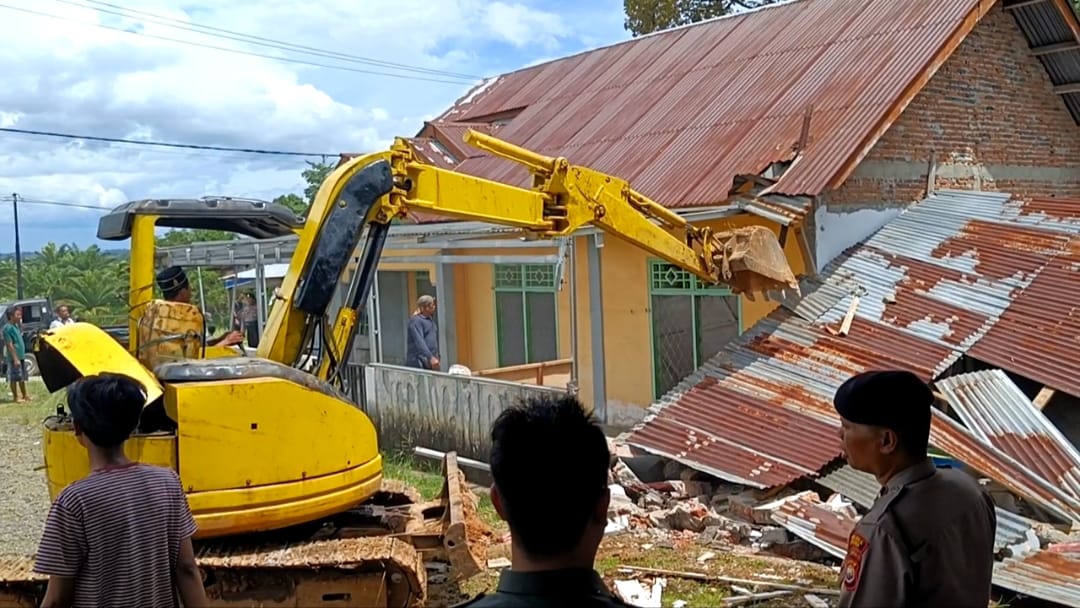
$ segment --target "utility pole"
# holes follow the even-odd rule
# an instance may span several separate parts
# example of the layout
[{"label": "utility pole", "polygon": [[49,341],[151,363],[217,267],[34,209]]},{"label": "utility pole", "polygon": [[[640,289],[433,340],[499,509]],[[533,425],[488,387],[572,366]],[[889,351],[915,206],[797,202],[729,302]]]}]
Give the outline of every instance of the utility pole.
[{"label": "utility pole", "polygon": [[24,298],[24,289],[22,269],[22,265],[18,211],[18,193],[12,193],[12,199],[14,218],[15,240],[16,276],[16,289],[17,293],[16,297],[20,300]]}]

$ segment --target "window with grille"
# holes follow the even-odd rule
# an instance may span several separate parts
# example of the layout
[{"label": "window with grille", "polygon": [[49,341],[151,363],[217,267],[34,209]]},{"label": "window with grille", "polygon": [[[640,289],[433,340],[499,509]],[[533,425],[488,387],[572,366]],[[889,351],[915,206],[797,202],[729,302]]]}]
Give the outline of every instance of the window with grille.
[{"label": "window with grille", "polygon": [[741,299],[725,286],[705,284],[693,274],[662,261],[649,261],[650,299],[654,386],[654,397],[659,398],[742,333]]},{"label": "window with grille", "polygon": [[554,360],[558,358],[557,339],[557,283],[555,266],[548,264],[502,264],[494,266],[494,284],[496,303],[496,327],[499,367]]}]

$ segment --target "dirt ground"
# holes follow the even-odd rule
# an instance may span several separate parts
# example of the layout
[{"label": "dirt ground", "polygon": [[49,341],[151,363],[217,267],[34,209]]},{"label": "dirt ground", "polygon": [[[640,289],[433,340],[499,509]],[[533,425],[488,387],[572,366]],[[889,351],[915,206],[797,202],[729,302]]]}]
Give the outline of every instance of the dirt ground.
[{"label": "dirt ground", "polygon": [[[34,553],[49,507],[49,497],[44,476],[42,450],[40,443],[40,428],[34,423],[40,421],[35,414],[41,411],[12,404],[7,384],[0,384],[0,493],[5,494],[0,504],[0,555],[25,555]],[[42,396],[45,391],[40,382],[32,382],[30,388],[33,396]]]}]

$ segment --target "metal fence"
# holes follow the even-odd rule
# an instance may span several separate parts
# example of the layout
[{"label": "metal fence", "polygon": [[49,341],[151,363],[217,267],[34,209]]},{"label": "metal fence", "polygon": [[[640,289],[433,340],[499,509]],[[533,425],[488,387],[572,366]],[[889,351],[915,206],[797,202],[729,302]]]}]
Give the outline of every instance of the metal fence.
[{"label": "metal fence", "polygon": [[561,395],[564,390],[476,377],[461,376],[382,364],[369,364],[364,366],[350,365],[345,374],[346,386],[355,400],[371,418],[378,431],[381,451],[411,450],[418,446],[444,451],[455,450],[460,456],[486,461],[489,453],[491,424],[500,413],[521,399],[534,395]]}]

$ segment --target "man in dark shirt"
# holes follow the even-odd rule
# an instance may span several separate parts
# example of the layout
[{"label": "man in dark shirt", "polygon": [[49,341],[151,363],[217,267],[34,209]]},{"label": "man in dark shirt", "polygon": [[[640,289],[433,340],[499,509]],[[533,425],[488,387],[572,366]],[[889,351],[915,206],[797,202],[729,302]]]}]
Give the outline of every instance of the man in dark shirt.
[{"label": "man in dark shirt", "polygon": [[407,367],[431,370],[439,370],[440,366],[437,329],[434,319],[436,311],[436,302],[432,296],[424,295],[419,298],[417,304],[417,310],[408,322],[406,362]]},{"label": "man in dark shirt", "polygon": [[610,494],[607,486],[610,454],[603,432],[574,396],[536,397],[503,412],[492,425],[490,463],[493,480],[491,499],[497,513],[509,524],[512,546],[512,567],[501,574],[496,593],[483,596],[461,605],[473,608],[575,606],[629,606],[611,594],[592,566],[606,526]]},{"label": "man in dark shirt", "polygon": [[850,535],[848,551],[840,572],[840,607],[987,607],[990,597],[996,523],[993,501],[972,477],[958,470],[936,470],[927,453],[934,397],[929,387],[912,373],[899,371],[873,371],[855,376],[839,387],[833,403],[842,420],[842,442],[845,455],[851,467],[875,475],[882,487],[881,494]]}]

